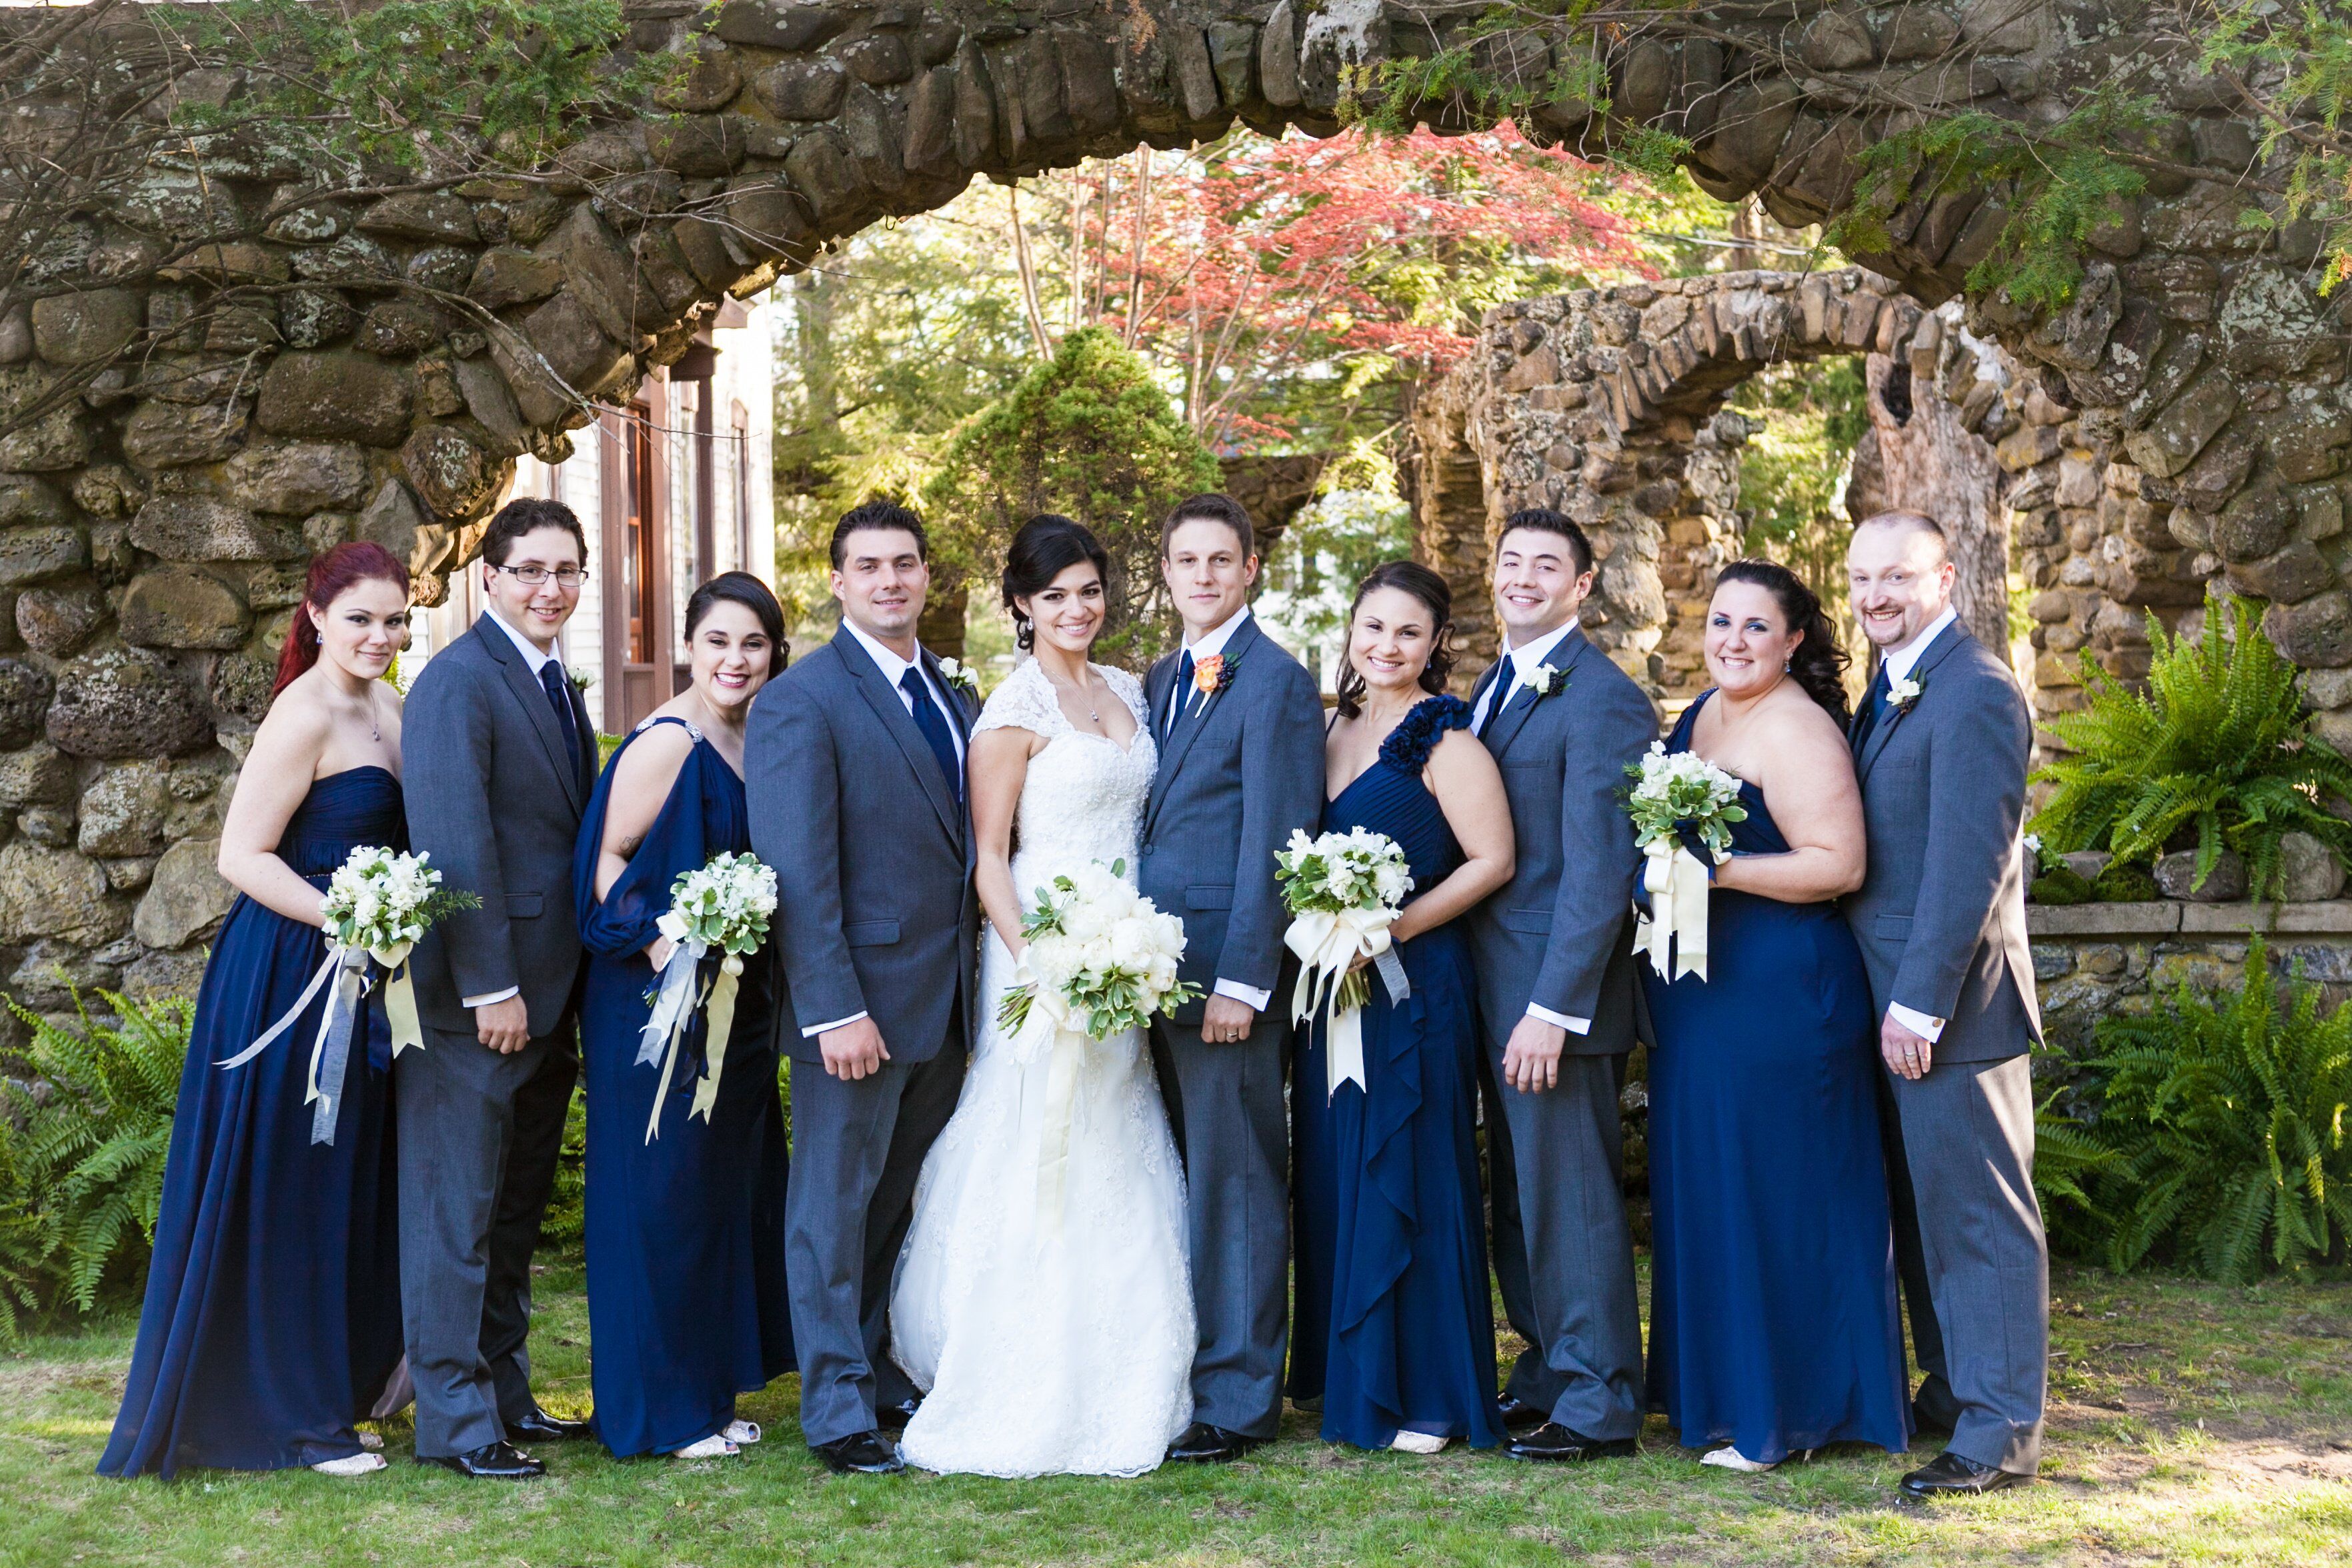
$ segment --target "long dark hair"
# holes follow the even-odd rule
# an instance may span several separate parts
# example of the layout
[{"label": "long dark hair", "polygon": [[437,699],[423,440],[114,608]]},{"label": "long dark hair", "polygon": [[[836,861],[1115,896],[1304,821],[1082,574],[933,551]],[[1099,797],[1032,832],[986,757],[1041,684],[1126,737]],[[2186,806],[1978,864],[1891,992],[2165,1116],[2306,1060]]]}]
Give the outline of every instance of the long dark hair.
[{"label": "long dark hair", "polygon": [[1744,582],[1763,588],[1773,596],[1790,629],[1803,635],[1790,659],[1789,673],[1843,730],[1849,724],[1849,704],[1843,675],[1851,659],[1842,646],[1818,596],[1787,568],[1772,561],[1748,559],[1733,562],[1721,569],[1716,583]]},{"label": "long dark hair", "polygon": [[298,608],[282,648],[279,666],[271,695],[273,698],[317,663],[320,651],[320,632],[310,613],[310,610],[323,616],[335,599],[361,581],[383,580],[396,586],[404,596],[411,591],[407,569],[383,545],[364,540],[342,543],[315,557],[309,567],[302,605]]},{"label": "long dark hair", "polygon": [[1033,595],[1049,587],[1062,572],[1082,562],[1092,562],[1101,579],[1107,601],[1109,590],[1109,560],[1106,549],[1090,529],[1070,518],[1054,514],[1036,514],[1018,529],[1008,550],[1001,581],[1002,604],[1015,622],[1017,645],[1024,653],[1034,649],[1035,623],[1021,611],[1016,600]]},{"label": "long dark hair", "polygon": [[[1393,588],[1415,597],[1431,614],[1433,634],[1430,656],[1417,682],[1423,690],[1434,695],[1444,693],[1454,659],[1452,644],[1451,592],[1444,579],[1431,569],[1408,559],[1379,564],[1362,579],[1351,602],[1348,619],[1351,640],[1354,616],[1370,592]],[[1337,683],[1337,710],[1342,717],[1358,717],[1366,685],[1349,658],[1343,657]]]}]

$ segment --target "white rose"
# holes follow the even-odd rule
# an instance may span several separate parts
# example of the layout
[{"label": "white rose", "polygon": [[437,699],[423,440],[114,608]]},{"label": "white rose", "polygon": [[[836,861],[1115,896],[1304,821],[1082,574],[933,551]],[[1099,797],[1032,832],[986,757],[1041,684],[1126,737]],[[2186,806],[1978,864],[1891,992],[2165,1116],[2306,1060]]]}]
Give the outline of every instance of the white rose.
[{"label": "white rose", "polygon": [[1147,963],[1152,955],[1154,946],[1151,926],[1142,918],[1130,915],[1118,921],[1112,928],[1109,936],[1114,960],[1124,967],[1139,969]]}]

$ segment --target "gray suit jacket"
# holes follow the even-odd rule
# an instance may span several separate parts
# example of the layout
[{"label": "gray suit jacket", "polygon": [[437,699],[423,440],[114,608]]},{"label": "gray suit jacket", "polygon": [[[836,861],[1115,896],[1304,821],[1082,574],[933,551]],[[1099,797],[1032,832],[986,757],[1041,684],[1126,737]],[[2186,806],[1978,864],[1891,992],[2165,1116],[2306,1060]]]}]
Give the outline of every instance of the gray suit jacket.
[{"label": "gray suit jacket", "polygon": [[[1158,908],[1181,919],[1187,937],[1179,977],[1208,995],[1218,977],[1267,992],[1278,988],[1288,918],[1276,883],[1275,856],[1295,830],[1318,831],[1324,792],[1323,711],[1317,685],[1298,661],[1262,632],[1254,615],[1234,630],[1223,651],[1234,669],[1230,684],[1188,716],[1160,760],[1144,816],[1138,885]],[[1161,731],[1180,659],[1173,653],[1153,663],[1144,684],[1155,737]],[[1197,998],[1171,1016],[1177,1023],[1198,1024],[1205,1001]],[[1268,1005],[1287,1010],[1286,998]]]},{"label": "gray suit jacket", "polygon": [[471,1034],[477,1025],[461,998],[520,988],[534,1038],[553,1032],[572,999],[583,956],[575,918],[572,875],[575,843],[593,779],[596,732],[576,691],[565,685],[583,746],[582,766],[572,768],[557,718],[544,689],[505,632],[480,622],[428,662],[405,699],[402,741],[405,810],[412,850],[428,853],[448,887],[476,893],[482,906],[451,915],[432,927],[418,946],[412,963],[422,1020],[433,1027]]},{"label": "gray suit jacket", "polygon": [[[913,1065],[934,1058],[947,1038],[952,1006],[961,995],[968,1029],[977,999],[979,906],[971,881],[975,850],[967,810],[960,804],[900,696],[845,625],[833,640],[796,662],[754,698],[746,742],[746,779],[754,851],[779,876],[780,905],[774,927],[782,980],[779,1045],[799,1061],[822,1062],[819,1042],[802,1030],[867,1013],[877,1024],[893,1061]],[[950,696],[966,738],[974,715],[971,696],[946,682],[928,651],[920,654],[927,672]]]},{"label": "gray suit jacket", "polygon": [[[1601,1055],[1628,1052],[1635,1042],[1637,978],[1629,930],[1632,894],[1640,859],[1621,794],[1632,782],[1625,772],[1657,736],[1656,710],[1640,688],[1579,630],[1565,635],[1549,662],[1566,682],[1547,695],[1518,688],[1489,723],[1482,738],[1500,767],[1516,835],[1514,878],[1471,911],[1467,926],[1475,960],[1480,1013],[1492,1045],[1500,1050],[1531,1003],[1567,1017],[1591,1019],[1588,1034],[1569,1033],[1563,1049],[1570,1054]],[[1480,690],[1496,676],[1491,667],[1479,682]]]},{"label": "gray suit jacket", "polygon": [[2024,700],[2007,665],[1956,622],[1925,652],[1911,674],[1921,693],[1908,710],[1891,709],[1878,721],[1858,760],[1869,853],[1865,883],[1844,905],[1864,956],[1878,1013],[1894,1002],[1948,1022],[1933,1055],[1937,1061],[1991,1061],[2023,1053],[2041,1033],[2025,918],[2021,824],[2032,726]]}]

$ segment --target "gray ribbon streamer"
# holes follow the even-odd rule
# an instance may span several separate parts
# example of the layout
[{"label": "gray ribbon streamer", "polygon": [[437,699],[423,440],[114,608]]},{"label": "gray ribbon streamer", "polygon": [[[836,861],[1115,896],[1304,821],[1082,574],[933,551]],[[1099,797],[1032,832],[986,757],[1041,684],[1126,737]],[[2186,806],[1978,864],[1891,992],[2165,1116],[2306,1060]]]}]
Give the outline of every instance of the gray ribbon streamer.
[{"label": "gray ribbon streamer", "polygon": [[369,954],[362,947],[342,948],[337,956],[338,975],[311,1059],[310,1097],[315,1104],[310,1144],[332,1145],[336,1122],[341,1102],[352,1032],[365,980]]},{"label": "gray ribbon streamer", "polygon": [[1392,1006],[1400,1005],[1412,995],[1410,982],[1393,945],[1375,955],[1374,963]]}]

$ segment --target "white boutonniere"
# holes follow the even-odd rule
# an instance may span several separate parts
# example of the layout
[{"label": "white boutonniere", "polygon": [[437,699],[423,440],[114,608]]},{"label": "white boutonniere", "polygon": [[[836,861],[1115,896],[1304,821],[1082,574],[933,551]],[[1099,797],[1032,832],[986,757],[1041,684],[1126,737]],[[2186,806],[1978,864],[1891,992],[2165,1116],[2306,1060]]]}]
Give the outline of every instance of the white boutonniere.
[{"label": "white boutonniere", "polygon": [[938,660],[939,674],[950,685],[977,694],[977,677],[974,672],[961,661],[951,657],[942,657]]},{"label": "white boutonniere", "polygon": [[1921,683],[1912,677],[1906,676],[1891,681],[1888,694],[1889,699],[1898,710],[1906,713],[1916,704],[1924,690]]},{"label": "white boutonniere", "polygon": [[572,688],[583,695],[597,683],[597,676],[580,665],[566,666],[566,679]]},{"label": "white boutonniere", "polygon": [[1563,686],[1566,681],[1565,673],[1547,664],[1536,664],[1518,673],[1515,681],[1514,690],[1524,687],[1534,692],[1538,698],[1550,695]]}]

